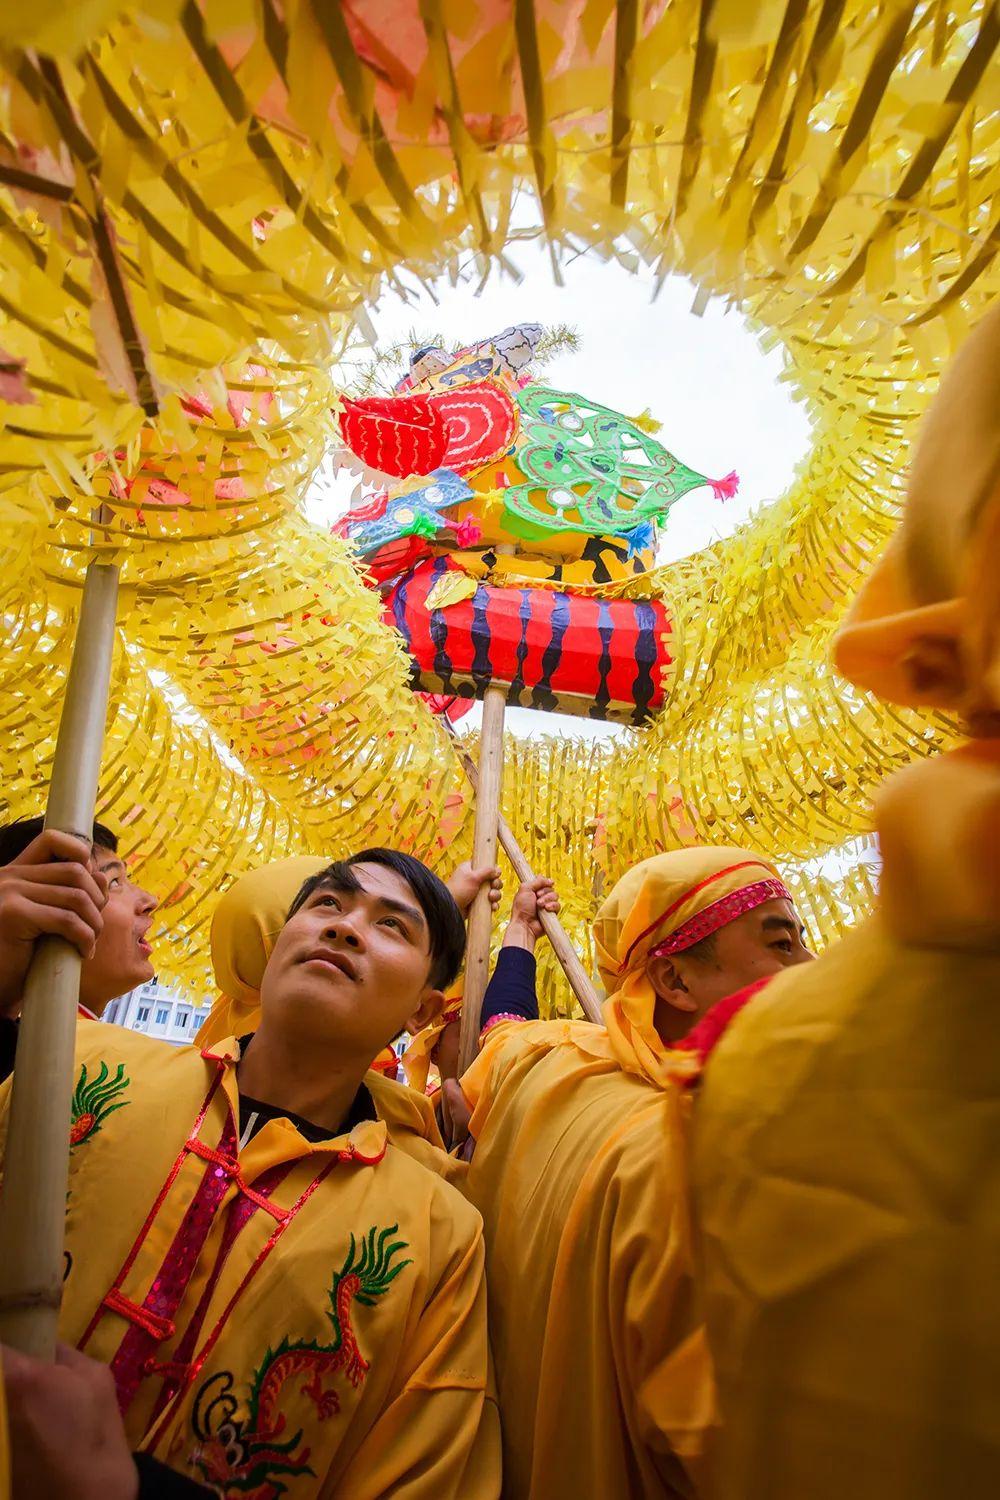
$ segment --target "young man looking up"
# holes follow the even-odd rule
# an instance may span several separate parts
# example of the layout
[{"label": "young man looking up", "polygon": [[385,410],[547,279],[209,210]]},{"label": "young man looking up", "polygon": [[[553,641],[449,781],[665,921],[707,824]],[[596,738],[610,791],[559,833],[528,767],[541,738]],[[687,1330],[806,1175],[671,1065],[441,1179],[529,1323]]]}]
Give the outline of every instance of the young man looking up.
[{"label": "young man looking up", "polygon": [[[62,1368],[13,1359],[6,1375],[17,1487],[58,1500],[125,1500],[164,1494],[184,1476],[191,1492],[228,1496],[282,1489],[302,1497],[492,1500],[499,1492],[499,1434],[489,1399],[481,1220],[453,1188],[390,1144],[363,1079],[372,1057],[408,1023],[425,1024],[436,1012],[462,958],[465,931],[452,896],[428,869],[409,856],[374,848],[325,868],[302,885],[263,972],[259,1029],[249,1040],[175,1049],[118,1028],[81,1027],[67,1222],[69,1262],[61,1320],[61,1338],[91,1359]],[[88,1470],[87,1444],[69,1410],[85,1400],[101,1405],[102,1458]]]},{"label": "young man looking up", "polygon": [[42,817],[14,821],[0,827],[0,1079],[7,1077],[12,1067],[24,984],[37,939],[49,935],[61,936],[77,947],[82,956],[80,991],[81,1014],[91,1019],[101,1015],[111,1001],[153,977],[152,951],[148,938],[157,899],[130,880],[114,834],[101,823],[93,824],[93,844],[56,830],[44,831]]}]

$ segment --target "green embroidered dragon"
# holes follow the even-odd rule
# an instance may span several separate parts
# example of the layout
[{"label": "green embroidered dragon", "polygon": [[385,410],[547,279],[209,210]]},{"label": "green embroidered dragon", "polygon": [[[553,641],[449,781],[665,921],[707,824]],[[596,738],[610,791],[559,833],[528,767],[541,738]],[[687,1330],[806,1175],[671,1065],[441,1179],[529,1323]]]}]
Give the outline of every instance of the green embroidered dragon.
[{"label": "green embroidered dragon", "polygon": [[353,1303],[373,1307],[411,1260],[398,1259],[407,1243],[394,1239],[398,1224],[379,1230],[373,1227],[358,1243],[352,1233],[348,1253],[340,1271],[333,1277],[327,1314],[334,1332],[330,1344],[284,1338],[276,1348],[268,1350],[250,1382],[245,1417],[236,1416],[241,1404],[233,1392],[234,1380],[231,1371],[216,1372],[201,1386],[194,1403],[193,1424],[197,1441],[190,1460],[204,1481],[227,1495],[239,1494],[250,1500],[275,1500],[288,1491],[284,1480],[315,1473],[309,1465],[310,1447],[303,1445],[304,1428],[284,1437],[289,1420],[281,1405],[291,1394],[290,1381],[312,1402],[319,1420],[327,1420],[340,1410],[340,1399],[334,1380],[344,1376],[355,1388],[362,1383],[370,1366],[359,1347],[352,1320]]},{"label": "green embroidered dragon", "polygon": [[102,1060],[97,1074],[89,1081],[87,1063],[82,1065],[72,1102],[70,1144],[73,1149],[99,1132],[105,1119],[113,1112],[126,1106],[130,1101],[117,1097],[129,1087],[130,1081],[126,1073],[124,1063],[120,1063],[112,1077],[107,1061]]}]

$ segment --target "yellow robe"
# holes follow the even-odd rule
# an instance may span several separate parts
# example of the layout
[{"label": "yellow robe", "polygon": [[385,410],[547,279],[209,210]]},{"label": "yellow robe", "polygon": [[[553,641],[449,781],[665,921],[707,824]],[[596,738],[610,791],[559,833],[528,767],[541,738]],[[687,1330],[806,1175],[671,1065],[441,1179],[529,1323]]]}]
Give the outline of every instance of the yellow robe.
[{"label": "yellow robe", "polygon": [[[493,1497],[499,1493],[499,1436],[495,1408],[487,1395],[488,1363],[481,1223],[462,1196],[388,1140],[384,1120],[362,1122],[345,1135],[311,1145],[286,1120],[269,1121],[240,1152],[234,1044],[203,1055],[194,1047],[175,1049],[119,1028],[89,1023],[79,1029],[67,1227],[67,1273],[59,1336],[113,1368],[129,1441],[227,1496],[375,1499],[382,1496]],[[367,1076],[377,1108],[386,1098],[385,1081]],[[5,1118],[9,1090],[0,1093]]]},{"label": "yellow robe", "polygon": [[687,1101],[678,1091],[661,1089],[619,1067],[599,1026],[557,1022],[499,1025],[461,1084],[474,1109],[471,1129],[477,1143],[465,1191],[484,1214],[492,1341],[503,1424],[505,1492],[514,1499],[622,1500],[692,1494],[679,1457],[694,1463],[711,1420],[711,1385],[692,1281],[679,1159],[681,1116]]},{"label": "yellow robe", "polygon": [[737,1017],[707,1066],[695,1117],[694,1178],[705,1260],[705,1298],[723,1425],[715,1461],[714,1500],[923,1500],[994,1495],[1000,1471],[1000,952],[902,944],[876,919],[813,964],[779,976]]}]

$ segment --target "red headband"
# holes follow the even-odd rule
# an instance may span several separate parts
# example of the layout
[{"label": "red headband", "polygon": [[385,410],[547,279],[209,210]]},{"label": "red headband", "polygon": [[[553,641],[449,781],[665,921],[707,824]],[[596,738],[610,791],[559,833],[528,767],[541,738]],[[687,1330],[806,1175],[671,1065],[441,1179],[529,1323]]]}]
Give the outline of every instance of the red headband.
[{"label": "red headband", "polygon": [[682,905],[703,889],[728,875],[747,868],[766,868],[760,859],[749,859],[716,872],[686,891],[680,896],[633,940],[618,967],[619,974],[624,973],[627,969],[635,948]]},{"label": "red headband", "polygon": [[725,925],[764,902],[775,899],[792,900],[791,895],[780,880],[772,878],[754,883],[721,898],[685,922],[668,937],[650,950],[649,958],[674,954],[687,949],[711,935]]}]

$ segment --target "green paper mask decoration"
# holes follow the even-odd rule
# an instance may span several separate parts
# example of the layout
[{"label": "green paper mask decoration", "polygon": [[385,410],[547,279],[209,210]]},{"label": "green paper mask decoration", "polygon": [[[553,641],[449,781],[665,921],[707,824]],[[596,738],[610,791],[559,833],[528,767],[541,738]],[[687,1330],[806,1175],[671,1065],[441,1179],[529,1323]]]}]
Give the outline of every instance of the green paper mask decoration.
[{"label": "green paper mask decoration", "polygon": [[578,395],[531,383],[516,396],[521,412],[521,441],[514,457],[526,480],[503,491],[506,528],[524,540],[537,540],[552,532],[575,531],[598,535],[622,535],[648,519],[661,518],[683,494],[712,482],[686,466],[647,433],[618,413]]}]

